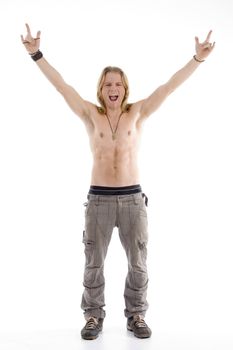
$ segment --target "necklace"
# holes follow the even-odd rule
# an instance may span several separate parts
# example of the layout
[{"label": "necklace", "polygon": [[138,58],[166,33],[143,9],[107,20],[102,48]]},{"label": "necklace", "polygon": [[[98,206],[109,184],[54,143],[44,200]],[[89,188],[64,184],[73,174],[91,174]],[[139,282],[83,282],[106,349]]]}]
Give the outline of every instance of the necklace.
[{"label": "necklace", "polygon": [[120,116],[119,116],[115,130],[113,130],[110,120],[107,114],[106,115],[106,116],[108,120],[109,124],[112,134],[112,140],[115,140],[116,138],[116,134],[120,120],[121,116],[122,116],[123,112],[121,112]]}]

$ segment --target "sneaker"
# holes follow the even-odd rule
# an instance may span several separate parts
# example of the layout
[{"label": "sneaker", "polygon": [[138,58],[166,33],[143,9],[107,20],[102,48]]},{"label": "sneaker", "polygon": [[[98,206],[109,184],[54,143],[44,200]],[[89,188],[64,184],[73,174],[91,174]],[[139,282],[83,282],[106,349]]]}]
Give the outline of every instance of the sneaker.
[{"label": "sneaker", "polygon": [[128,318],[127,324],[127,328],[128,330],[133,332],[136,337],[141,338],[148,338],[150,337],[152,333],[151,330],[146,323],[145,324],[144,317],[141,315],[135,315],[132,317]]},{"label": "sneaker", "polygon": [[93,340],[97,338],[99,334],[102,330],[103,326],[103,319],[101,318],[98,319],[94,317],[89,317],[84,327],[81,331],[81,335],[83,339],[88,340]]}]

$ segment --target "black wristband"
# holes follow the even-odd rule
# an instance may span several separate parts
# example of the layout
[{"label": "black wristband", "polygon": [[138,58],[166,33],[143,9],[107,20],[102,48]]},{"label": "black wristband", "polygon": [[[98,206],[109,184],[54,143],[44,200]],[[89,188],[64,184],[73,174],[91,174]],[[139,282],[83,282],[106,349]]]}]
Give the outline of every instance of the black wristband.
[{"label": "black wristband", "polygon": [[39,50],[38,51],[32,54],[30,54],[31,58],[35,61],[36,61],[42,58],[43,56],[42,52]]}]

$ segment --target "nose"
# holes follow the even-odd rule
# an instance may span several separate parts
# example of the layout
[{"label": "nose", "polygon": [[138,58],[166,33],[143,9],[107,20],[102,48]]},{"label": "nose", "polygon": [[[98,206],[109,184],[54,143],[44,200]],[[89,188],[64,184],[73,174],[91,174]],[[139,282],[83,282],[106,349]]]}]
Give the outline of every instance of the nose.
[{"label": "nose", "polygon": [[114,93],[113,94],[117,92],[117,91],[116,87],[112,87],[110,90],[110,93]]},{"label": "nose", "polygon": [[119,87],[117,83],[115,84],[113,84],[111,88],[116,91],[117,89],[118,91]]}]

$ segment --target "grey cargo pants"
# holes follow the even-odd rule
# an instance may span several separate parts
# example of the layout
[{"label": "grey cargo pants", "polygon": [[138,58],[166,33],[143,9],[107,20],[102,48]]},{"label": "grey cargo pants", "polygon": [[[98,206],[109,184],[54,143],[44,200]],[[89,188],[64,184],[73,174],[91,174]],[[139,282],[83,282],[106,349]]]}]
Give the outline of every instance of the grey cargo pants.
[{"label": "grey cargo pants", "polygon": [[130,317],[136,314],[140,314],[145,315],[148,305],[146,298],[148,282],[147,268],[146,264],[148,235],[147,226],[147,213],[145,203],[142,192],[134,194],[126,195],[95,195],[89,194],[85,212],[85,230],[83,233],[83,242],[85,246],[85,259],[86,257],[84,276],[84,289],[81,306],[84,311],[84,315],[86,319],[91,316],[98,318],[105,318],[105,312],[103,308],[105,306],[104,291],[105,282],[104,277],[104,263],[114,226],[118,228],[120,239],[126,253],[128,261],[128,273],[126,278],[124,295],[125,301],[125,316]]}]

